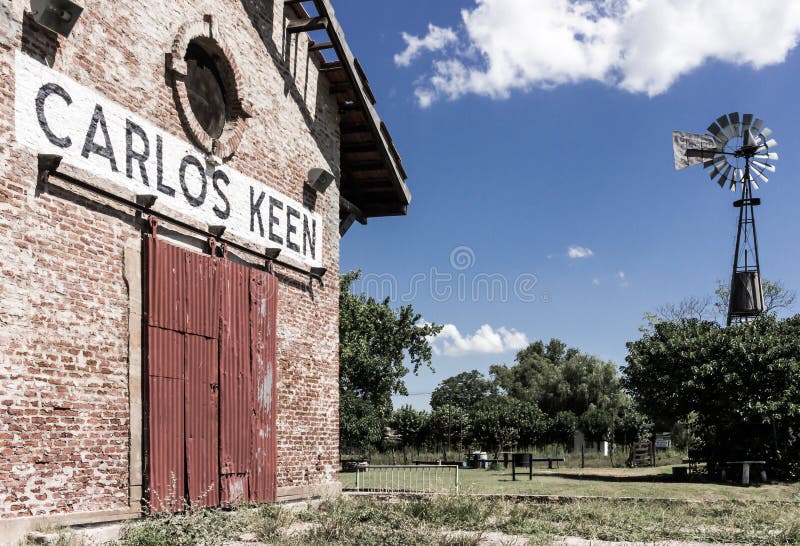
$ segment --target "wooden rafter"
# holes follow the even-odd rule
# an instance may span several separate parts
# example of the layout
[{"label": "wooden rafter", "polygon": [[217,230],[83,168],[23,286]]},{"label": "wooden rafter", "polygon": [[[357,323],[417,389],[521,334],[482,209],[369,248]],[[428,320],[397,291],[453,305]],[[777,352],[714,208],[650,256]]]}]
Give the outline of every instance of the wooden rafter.
[{"label": "wooden rafter", "polygon": [[301,19],[289,22],[286,30],[288,34],[293,34],[297,33],[308,32],[327,29],[329,22],[327,17],[323,17],[316,17]]}]

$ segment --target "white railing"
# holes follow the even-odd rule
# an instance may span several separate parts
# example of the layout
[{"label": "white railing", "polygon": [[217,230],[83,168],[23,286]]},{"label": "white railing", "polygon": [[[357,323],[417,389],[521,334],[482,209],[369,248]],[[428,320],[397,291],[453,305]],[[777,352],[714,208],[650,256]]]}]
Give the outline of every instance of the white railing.
[{"label": "white railing", "polygon": [[422,493],[459,495],[459,467],[455,465],[378,465],[356,469],[356,491],[361,492],[394,493]]}]

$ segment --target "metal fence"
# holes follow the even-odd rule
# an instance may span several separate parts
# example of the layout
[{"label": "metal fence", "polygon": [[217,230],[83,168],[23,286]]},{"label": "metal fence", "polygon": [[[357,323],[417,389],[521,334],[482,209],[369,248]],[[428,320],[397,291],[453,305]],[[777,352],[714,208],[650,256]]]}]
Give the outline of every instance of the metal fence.
[{"label": "metal fence", "polygon": [[363,492],[394,493],[426,493],[459,495],[459,467],[455,465],[376,465],[357,469],[356,480],[356,491]]}]

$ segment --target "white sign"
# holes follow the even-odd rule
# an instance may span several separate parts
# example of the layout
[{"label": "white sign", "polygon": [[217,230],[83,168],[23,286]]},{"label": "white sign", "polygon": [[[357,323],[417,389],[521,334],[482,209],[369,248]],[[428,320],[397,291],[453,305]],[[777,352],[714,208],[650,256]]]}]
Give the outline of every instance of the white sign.
[{"label": "white sign", "polygon": [[655,448],[660,449],[671,449],[671,438],[667,437],[655,437]]},{"label": "white sign", "polygon": [[281,249],[281,254],[311,266],[322,266],[323,222],[320,215],[265,185],[225,166],[216,166],[206,162],[205,155],[193,146],[169,134],[117,104],[19,52],[16,58],[15,119],[17,141],[37,152],[62,156],[64,162],[106,179],[138,195],[151,194],[158,196],[158,203],[210,225],[225,225],[228,232],[260,246]]}]

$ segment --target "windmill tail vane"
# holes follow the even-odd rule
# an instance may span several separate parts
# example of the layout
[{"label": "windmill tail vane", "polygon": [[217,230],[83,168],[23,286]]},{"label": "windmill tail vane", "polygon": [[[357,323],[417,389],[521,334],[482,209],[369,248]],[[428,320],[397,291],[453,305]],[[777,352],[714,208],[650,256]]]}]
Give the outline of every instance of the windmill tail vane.
[{"label": "windmill tail vane", "polygon": [[675,170],[681,170],[701,163],[711,179],[722,188],[728,187],[732,192],[741,191],[741,198],[733,203],[740,210],[733,267],[727,323],[747,321],[764,313],[763,292],[760,277],[760,267],[754,207],[760,205],[760,199],[752,197],[752,190],[759,190],[759,184],[768,182],[769,175],[775,172],[774,162],[778,160],[778,154],[772,151],[778,144],[762,120],[751,114],[730,113],[719,117],[709,125],[705,135],[673,130],[673,153]]}]

